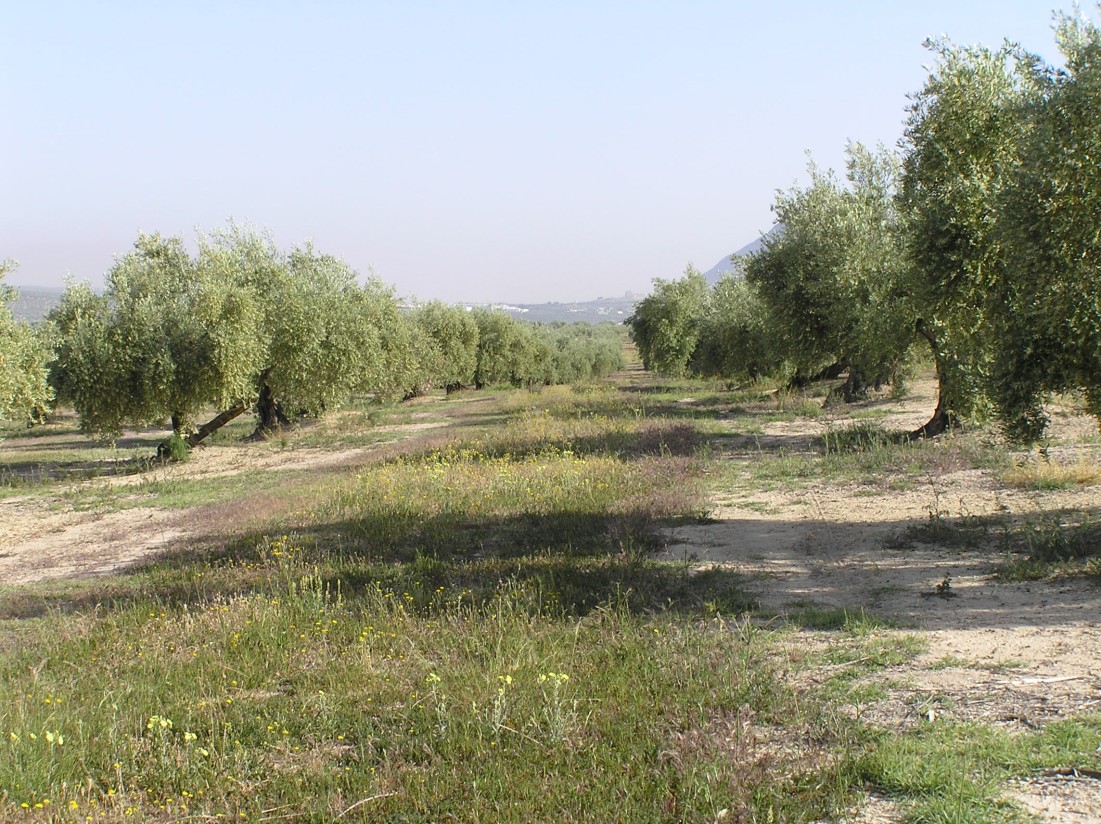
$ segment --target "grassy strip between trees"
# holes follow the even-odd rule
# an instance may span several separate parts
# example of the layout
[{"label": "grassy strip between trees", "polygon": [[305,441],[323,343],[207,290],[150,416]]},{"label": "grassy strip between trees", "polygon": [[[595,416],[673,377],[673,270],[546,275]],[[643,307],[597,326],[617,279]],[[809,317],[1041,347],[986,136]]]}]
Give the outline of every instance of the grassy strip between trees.
[{"label": "grassy strip between trees", "polygon": [[[862,616],[808,614],[806,624],[829,628],[793,644],[793,626],[755,618],[753,593],[737,574],[647,560],[663,525],[699,519],[710,460],[705,423],[658,391],[642,397],[623,390],[556,390],[508,395],[496,407],[504,422],[414,450],[294,493],[302,507],[280,523],[201,558],[182,556],[112,580],[8,590],[0,600],[0,816],[6,820],[94,821],[271,820],[318,821],[815,821],[837,817],[867,789],[902,801],[913,821],[1006,821],[1018,814],[1002,796],[1004,780],[1039,769],[1097,765],[1101,718],[1071,719],[1025,737],[939,719],[890,733],[860,722],[858,708],[870,697],[860,677],[903,663],[922,649],[920,641]],[[897,450],[896,461],[912,461],[914,446],[878,440],[849,444],[839,436],[822,444],[819,471],[832,473],[839,453]]]}]

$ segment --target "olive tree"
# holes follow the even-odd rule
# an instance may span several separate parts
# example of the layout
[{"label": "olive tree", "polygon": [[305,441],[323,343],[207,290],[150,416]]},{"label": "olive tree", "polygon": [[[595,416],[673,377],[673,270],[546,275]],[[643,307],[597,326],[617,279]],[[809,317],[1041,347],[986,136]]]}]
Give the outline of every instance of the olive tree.
[{"label": "olive tree", "polygon": [[86,433],[116,438],[124,425],[142,425],[171,418],[176,435],[189,435],[196,414],[208,404],[236,403],[251,391],[252,379],[262,356],[259,309],[252,294],[190,258],[181,239],[142,235],[127,255],[119,258],[107,274],[105,292],[97,294],[86,285],[71,285],[50,317],[57,331],[57,357],[51,377],[60,400],[73,404]]},{"label": "olive tree", "polygon": [[501,310],[475,309],[472,314],[478,329],[477,362],[474,379],[476,388],[507,383],[516,386],[529,386],[545,382],[545,365],[549,357],[549,352],[543,342],[537,339],[532,326],[517,320]]},{"label": "olive tree", "polygon": [[699,343],[702,322],[707,314],[710,297],[710,289],[703,275],[690,266],[679,280],[655,279],[653,293],[637,303],[631,316],[625,321],[645,367],[650,370],[674,376],[687,374],[690,361]]},{"label": "olive tree", "polygon": [[88,285],[72,285],[50,317],[57,334],[57,357],[50,377],[60,400],[73,404],[85,432],[114,439],[125,425],[140,425],[170,418],[176,435],[189,436],[195,417],[206,405],[241,404],[250,394],[263,357],[261,315],[254,295],[240,285],[219,277],[220,273],[191,259],[179,239],[141,235],[132,252],[118,259],[107,275],[104,294],[95,294]]},{"label": "olive tree", "polygon": [[51,354],[43,332],[17,320],[7,305],[14,297],[14,291],[1,280],[15,265],[10,261],[0,261],[0,420],[26,421],[30,422],[40,417],[52,400],[52,394],[47,382],[48,366]]},{"label": "olive tree", "polygon": [[378,308],[384,310],[377,313],[376,328],[381,330],[382,365],[386,376],[376,386],[376,394],[398,400],[407,400],[421,396],[440,383],[440,371],[446,371],[447,367],[432,335],[420,324],[412,313],[399,307],[394,300],[384,304],[378,304]]},{"label": "olive tree", "polygon": [[[378,387],[393,376],[384,356],[382,344],[388,305],[395,303],[389,290],[378,281],[361,288],[354,270],[338,258],[316,252],[309,244],[282,255],[272,247],[266,257],[261,283],[252,287],[263,309],[263,333],[266,349],[262,367],[255,378],[256,406],[259,430],[272,430],[302,416],[318,416],[341,405],[353,391]],[[253,238],[231,237],[227,240],[231,253],[240,242],[251,243]]]},{"label": "olive tree", "polygon": [[1031,85],[1024,86],[1021,120],[1015,131],[1017,161],[1003,170],[1004,185],[994,194],[998,220],[991,247],[1002,255],[999,311],[993,314],[994,354],[990,395],[1010,437],[1028,443],[1042,437],[1048,421],[1043,402],[1048,392],[1084,389],[1092,415],[1101,418],[1101,235],[1101,30],[1081,17],[1063,17],[1055,30],[1066,68],[1057,72],[1034,63],[1029,64]]},{"label": "olive tree", "polygon": [[[318,253],[309,244],[281,253],[269,238],[244,227],[232,226],[200,239],[198,256],[189,257],[180,239],[141,235],[132,252],[118,260],[107,276],[107,289],[99,296],[86,286],[71,286],[51,318],[58,332],[58,356],[51,376],[60,398],[73,404],[86,432],[115,438],[123,426],[171,419],[177,435],[193,445],[237,416],[255,407],[259,434],[301,415],[318,415],[341,404],[352,391],[373,391],[406,381],[394,376],[405,350],[383,343],[400,318],[391,290],[374,279],[361,287],[353,270],[337,258]],[[210,421],[194,429],[195,416],[212,405],[219,411]]]},{"label": "olive tree", "polygon": [[691,363],[692,371],[705,376],[732,379],[742,377],[757,378],[781,372],[785,362],[782,348],[776,336],[776,325],[772,319],[767,305],[762,301],[755,288],[743,279],[739,274],[725,274],[712,289],[709,312],[702,321],[699,342]]},{"label": "olive tree", "polygon": [[746,266],[746,279],[768,311],[779,351],[803,374],[813,374],[835,362],[850,372],[841,394],[847,401],[863,396],[869,386],[891,381],[913,337],[913,319],[904,303],[897,301],[905,261],[894,199],[899,165],[894,155],[882,149],[874,153],[857,142],[847,146],[848,168],[844,185],[831,173],[810,165],[811,185],[779,193],[773,210],[782,230],[766,236],[762,249],[750,256]]},{"label": "olive tree", "polygon": [[1035,60],[1009,45],[996,49],[958,46],[943,40],[927,43],[939,59],[921,91],[912,97],[905,137],[906,149],[899,200],[906,222],[905,236],[911,265],[907,300],[915,312],[917,329],[931,347],[938,374],[939,390],[937,409],[919,433],[936,435],[960,419],[981,412],[988,404],[997,318],[1003,311],[1006,236],[999,228],[999,205],[1020,161],[1019,153],[1026,122],[1023,113],[1035,82]]},{"label": "olive tree", "polygon": [[414,320],[429,337],[432,345],[432,354],[428,369],[433,381],[450,392],[473,385],[478,362],[478,350],[479,332],[478,325],[471,313],[464,308],[435,301],[418,306],[414,314]]}]

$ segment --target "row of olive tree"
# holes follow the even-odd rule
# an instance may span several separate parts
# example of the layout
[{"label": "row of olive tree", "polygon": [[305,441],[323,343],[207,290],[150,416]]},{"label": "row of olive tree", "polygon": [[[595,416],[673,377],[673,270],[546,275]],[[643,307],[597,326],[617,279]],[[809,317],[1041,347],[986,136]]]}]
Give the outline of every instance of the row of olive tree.
[{"label": "row of olive tree", "polygon": [[823,375],[849,374],[837,393],[848,401],[864,396],[868,388],[894,380],[916,333],[912,304],[898,299],[906,290],[907,266],[897,202],[899,163],[891,153],[852,143],[847,149],[848,169],[844,182],[810,164],[810,185],[780,193],[773,207],[780,227],[765,238],[761,250],[743,260],[735,259],[736,270],[710,289],[703,276],[691,270],[678,282],[657,281],[654,293],[639,304],[628,322],[646,365],[660,371],[730,377],[779,375],[796,384]]},{"label": "row of olive tree", "polygon": [[1051,391],[1084,390],[1096,417],[1101,413],[1101,211],[1101,32],[1087,20],[1063,17],[1055,29],[1066,66],[1057,70],[1018,48],[963,48],[940,40],[930,44],[938,60],[922,91],[913,97],[901,155],[850,144],[846,180],[810,166],[810,185],[778,194],[774,209],[780,229],[766,237],[762,249],[744,261],[744,271],[711,288],[692,270],[678,282],[655,281],[655,292],[639,304],[627,324],[647,366],[661,371],[730,376],[780,374],[797,381],[818,374],[848,374],[840,393],[847,399],[859,398],[867,387],[893,380],[908,349],[918,341],[932,349],[940,386],[937,410],[917,434],[935,434],[978,411],[994,410],[1011,437],[1028,443],[1042,436],[1047,423],[1043,400]]},{"label": "row of olive tree", "polygon": [[[498,384],[528,385],[577,381],[605,375],[622,365],[621,342],[613,330],[537,328],[502,313],[431,303],[406,311],[390,289],[373,277],[361,286],[355,272],[342,261],[305,245],[282,253],[267,236],[233,225],[199,239],[197,255],[189,255],[181,239],[142,234],[131,252],[115,261],[101,294],[82,284],[70,287],[48,321],[55,348],[49,379],[59,401],[74,407],[85,432],[113,439],[127,426],[170,420],[176,437],[191,447],[244,412],[255,410],[258,434],[336,408],[356,393],[398,398],[415,396],[434,386],[450,389]],[[197,418],[213,408],[217,413],[201,425]]]},{"label": "row of olive tree", "polygon": [[442,387],[449,391],[466,387],[481,388],[492,385],[528,386],[577,383],[607,376],[625,365],[622,338],[614,325],[565,324],[539,325],[521,321],[500,310],[479,308],[469,311],[461,307],[432,302],[415,308],[410,315],[415,325],[426,337],[427,347],[421,356],[418,377],[423,383],[408,387],[407,395],[415,395],[427,388]]},{"label": "row of olive tree", "polygon": [[[351,391],[381,388],[400,368],[403,354],[386,345],[380,332],[398,312],[389,291],[375,280],[362,287],[345,263],[305,246],[282,254],[267,237],[235,226],[200,239],[198,255],[191,257],[180,239],[143,234],[130,253],[118,259],[106,277],[106,290],[99,295],[86,285],[71,286],[50,318],[57,350],[50,377],[59,401],[73,406],[85,431],[101,437],[115,438],[123,427],[170,419],[176,435],[194,444],[255,405],[259,429],[270,429],[300,414],[318,414],[339,404]],[[219,413],[199,427],[196,417],[213,406]]]}]

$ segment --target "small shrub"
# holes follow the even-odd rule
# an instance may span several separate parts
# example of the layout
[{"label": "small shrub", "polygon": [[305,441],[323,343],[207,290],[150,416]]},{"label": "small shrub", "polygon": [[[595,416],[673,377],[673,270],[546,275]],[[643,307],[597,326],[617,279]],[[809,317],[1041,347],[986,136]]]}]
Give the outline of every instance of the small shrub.
[{"label": "small shrub", "polygon": [[973,548],[980,545],[989,538],[991,525],[989,519],[979,516],[966,515],[951,519],[937,510],[930,512],[926,520],[907,527],[896,540],[889,543],[892,548],[903,548],[914,542],[937,545],[949,548]]},{"label": "small shrub", "polygon": [[181,437],[178,434],[174,433],[158,446],[158,456],[163,460],[170,462],[185,462],[189,459],[190,447],[187,440]]},{"label": "small shrub", "polygon": [[999,580],[1010,582],[1026,582],[1044,580],[1052,576],[1057,568],[1053,563],[1027,558],[1020,558],[1008,561],[998,566],[996,575]]},{"label": "small shrub", "polygon": [[822,437],[823,450],[826,455],[837,455],[888,448],[894,446],[897,439],[874,424],[866,422],[861,422],[839,429],[826,432]]},{"label": "small shrub", "polygon": [[1025,523],[1019,530],[1019,534],[1027,546],[1029,560],[1043,562],[1067,561],[1097,554],[1097,530],[1090,527],[1088,520],[1078,524],[1066,524],[1057,515],[1051,514],[1044,517],[1039,520]]}]

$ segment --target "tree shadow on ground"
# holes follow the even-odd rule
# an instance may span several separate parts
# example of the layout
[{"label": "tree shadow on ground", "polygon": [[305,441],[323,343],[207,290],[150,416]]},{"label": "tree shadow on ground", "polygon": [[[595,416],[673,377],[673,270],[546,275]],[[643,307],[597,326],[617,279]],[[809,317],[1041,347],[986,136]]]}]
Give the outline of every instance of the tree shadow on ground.
[{"label": "tree shadow on ground", "polygon": [[34,591],[0,592],[0,619],[34,618],[53,610],[77,612],[121,608],[151,600],[167,606],[206,604],[255,592],[278,594],[303,576],[319,575],[327,589],[348,604],[380,588],[410,596],[410,608],[431,609],[441,591],[465,594],[465,602],[476,605],[492,600],[506,586],[533,594],[532,608],[579,617],[608,604],[635,612],[666,611],[736,615],[752,610],[756,603],[744,586],[744,575],[718,569],[701,572],[682,566],[654,562],[647,557],[659,539],[659,523],[643,510],[607,515],[572,512],[473,519],[444,514],[428,518],[384,516],[315,525],[280,536],[262,534],[241,538],[213,551],[168,554],[102,583],[46,585]]},{"label": "tree shadow on ground", "polygon": [[[572,512],[473,519],[442,514],[427,518],[360,518],[306,526],[287,535],[255,534],[206,551],[170,554],[104,581],[70,582],[0,591],[0,619],[27,619],[58,611],[84,613],[154,603],[167,607],[204,605],[255,593],[279,595],[311,576],[349,606],[385,590],[406,598],[410,609],[430,614],[441,606],[441,593],[459,594],[467,605],[488,604],[504,590],[523,593],[526,609],[575,618],[609,606],[641,614],[670,613],[698,617],[747,615],[814,628],[838,628],[823,619],[856,614],[930,628],[1054,627],[1093,618],[1101,604],[1101,527],[1094,526],[1101,512],[1048,512],[1042,524],[1033,517],[1003,515],[935,524],[926,518],[867,523],[745,519],[704,524],[689,518],[670,523],[638,510],[611,515]],[[696,544],[682,554],[659,536],[698,531]],[[793,565],[806,567],[805,574],[792,572]]]},{"label": "tree shadow on ground", "polygon": [[815,610],[865,612],[905,625],[937,629],[1056,627],[1075,622],[1092,622],[1101,605],[1101,509],[1055,509],[1042,513],[1000,513],[980,516],[934,517],[874,521],[792,520],[733,517],[702,526],[671,529],[670,544],[656,556],[708,568],[714,565],[742,572],[763,606],[763,613],[797,618],[811,605]]},{"label": "tree shadow on ground", "polygon": [[38,460],[3,463],[0,467],[0,485],[16,486],[63,480],[84,480],[140,474],[164,465],[155,455],[156,446],[152,445],[148,456],[123,459],[84,460],[80,459],[48,461]]}]

